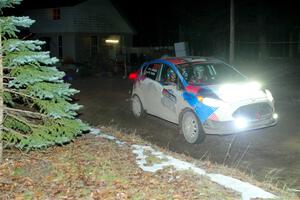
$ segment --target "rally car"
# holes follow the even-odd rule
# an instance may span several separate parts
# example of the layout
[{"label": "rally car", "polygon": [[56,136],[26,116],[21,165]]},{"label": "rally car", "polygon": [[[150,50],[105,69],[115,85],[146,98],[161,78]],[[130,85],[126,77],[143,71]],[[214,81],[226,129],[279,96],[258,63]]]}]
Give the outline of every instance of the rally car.
[{"label": "rally car", "polygon": [[260,83],[250,80],[236,69],[232,66],[218,59],[213,58],[193,57],[167,57],[169,58],[158,59],[144,63],[139,70],[130,74],[129,79],[134,80],[132,92],[132,112],[135,117],[140,118],[146,113],[150,114],[179,125],[180,131],[184,136],[187,142],[192,143],[202,142],[207,134],[232,134],[275,125],[278,120],[278,115],[275,111],[273,97],[271,93],[268,89],[263,89]]}]

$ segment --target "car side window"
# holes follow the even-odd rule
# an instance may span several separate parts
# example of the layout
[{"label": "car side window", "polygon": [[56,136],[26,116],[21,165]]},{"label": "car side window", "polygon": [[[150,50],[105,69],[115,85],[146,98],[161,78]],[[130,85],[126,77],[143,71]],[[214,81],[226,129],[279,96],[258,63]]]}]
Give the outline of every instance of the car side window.
[{"label": "car side window", "polygon": [[177,85],[178,78],[176,73],[171,67],[167,65],[163,65],[160,78],[160,82],[164,85],[168,85],[172,84],[173,85]]},{"label": "car side window", "polygon": [[161,66],[161,64],[157,63],[153,63],[155,64],[151,64],[146,67],[144,71],[144,73],[145,77],[149,78],[153,80],[156,80],[157,78],[158,73]]}]

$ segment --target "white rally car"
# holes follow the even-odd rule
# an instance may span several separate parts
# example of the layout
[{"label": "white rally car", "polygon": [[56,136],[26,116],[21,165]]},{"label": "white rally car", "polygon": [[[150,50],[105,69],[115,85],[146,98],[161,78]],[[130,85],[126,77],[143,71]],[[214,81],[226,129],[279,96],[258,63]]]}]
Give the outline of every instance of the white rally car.
[{"label": "white rally car", "polygon": [[277,123],[278,117],[274,107],[274,100],[270,91],[266,89],[262,89],[259,83],[251,81],[233,67],[219,60],[211,58],[191,57],[173,57],[167,58],[159,59],[144,63],[139,70],[130,74],[128,78],[134,80],[132,95],[132,111],[135,117],[140,118],[146,113],[153,115],[174,123],[179,124],[180,131],[189,143],[197,143],[203,141],[206,134],[231,134],[261,128],[272,126]]}]

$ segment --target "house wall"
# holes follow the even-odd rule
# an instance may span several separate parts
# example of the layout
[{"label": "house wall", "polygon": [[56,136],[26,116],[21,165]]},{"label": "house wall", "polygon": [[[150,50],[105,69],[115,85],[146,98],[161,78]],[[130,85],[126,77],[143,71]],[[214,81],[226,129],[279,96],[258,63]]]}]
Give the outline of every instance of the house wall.
[{"label": "house wall", "polygon": [[106,33],[110,34],[115,33],[120,33],[133,34],[133,30],[131,28],[125,20],[112,5],[109,0],[88,0],[81,3],[71,7],[60,7],[60,19],[56,20],[53,19],[53,8],[52,8],[30,10],[24,13],[29,16],[37,22],[31,26],[30,31],[36,33],[56,33],[61,32],[65,33],[69,32],[84,33]]},{"label": "house wall", "polygon": [[66,34],[62,34],[63,38],[63,58],[66,59],[70,59],[74,61],[76,60],[76,56],[75,39],[75,34],[71,33],[64,33]]},{"label": "house wall", "polygon": [[[103,71],[107,71],[111,68],[112,68],[113,63],[117,56],[120,52],[121,46],[122,44],[111,45],[107,45],[104,40],[110,37],[110,35],[104,34],[82,33],[77,33],[75,37],[75,52],[76,62],[82,63],[86,69],[86,67],[90,68],[90,70],[98,72]],[[92,55],[92,37],[97,37],[97,53],[96,51],[94,55]]]},{"label": "house wall", "polygon": [[75,51],[76,51],[75,44],[75,34],[71,33],[39,33],[41,34],[36,34],[35,36],[37,39],[44,40],[44,38],[49,38],[50,54],[52,56],[59,58],[58,36],[62,36],[62,54],[64,59],[67,60],[76,60],[76,56]]},{"label": "house wall", "polygon": [[26,15],[30,16],[30,18],[36,21],[30,28],[30,31],[34,33],[55,33],[64,32],[62,33],[70,32],[74,32],[74,28],[72,23],[74,15],[76,14],[72,8],[73,7],[61,7],[60,10],[61,19],[57,20],[53,20],[53,16],[52,14],[53,8],[39,9],[30,10],[25,12],[25,16]]},{"label": "house wall", "polygon": [[[77,63],[83,63],[84,67],[96,71],[106,70],[112,68],[116,59],[123,56],[124,52],[119,49],[132,46],[132,35],[134,34],[134,30],[130,27],[126,21],[113,6],[109,0],[88,0],[74,6],[66,7],[60,7],[60,19],[53,19],[53,8],[37,9],[26,11],[25,14],[37,21],[30,27],[30,31],[35,34],[36,38],[46,37],[49,38],[51,55],[59,58],[58,36],[62,35],[63,51],[63,60],[72,60]],[[96,35],[98,39],[97,47],[97,51],[95,55],[91,55],[91,37]],[[120,43],[116,45],[107,45],[104,40],[112,37],[111,36],[118,36]]]}]

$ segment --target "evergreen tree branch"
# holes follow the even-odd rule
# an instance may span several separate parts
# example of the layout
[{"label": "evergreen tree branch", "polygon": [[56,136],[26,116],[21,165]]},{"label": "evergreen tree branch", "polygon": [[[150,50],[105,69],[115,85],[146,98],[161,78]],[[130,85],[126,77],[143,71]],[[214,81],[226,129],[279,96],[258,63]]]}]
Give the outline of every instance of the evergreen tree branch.
[{"label": "evergreen tree branch", "polygon": [[26,97],[32,99],[37,100],[37,98],[33,97],[21,92],[19,92],[15,90],[5,88],[4,91],[7,92],[14,94],[18,94],[17,95]]},{"label": "evergreen tree branch", "polygon": [[28,136],[15,130],[5,127],[3,127],[3,130],[9,132],[13,133],[14,134],[18,135],[22,137],[28,138]]},{"label": "evergreen tree branch", "polygon": [[14,77],[4,76],[3,77],[4,79],[8,79],[11,80],[16,79]]},{"label": "evergreen tree branch", "polygon": [[25,116],[38,119],[47,118],[48,118],[48,116],[37,112],[35,112],[24,110],[14,108],[4,107],[4,112],[7,113],[18,113]]},{"label": "evergreen tree branch", "polygon": [[28,122],[28,121],[17,116],[9,113],[6,113],[6,116],[8,116],[17,120],[20,122],[25,124],[26,125],[31,128],[32,127],[40,127],[38,125]]}]

